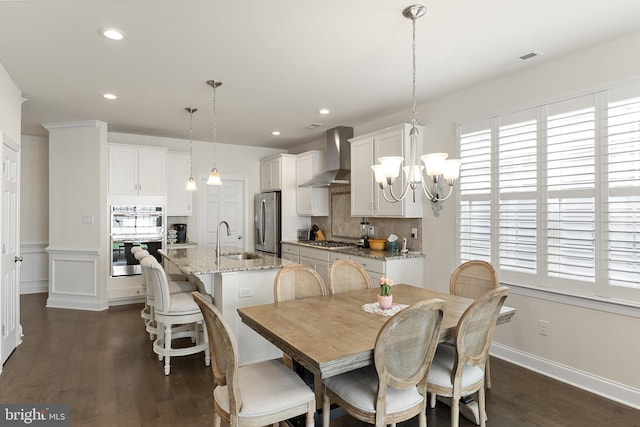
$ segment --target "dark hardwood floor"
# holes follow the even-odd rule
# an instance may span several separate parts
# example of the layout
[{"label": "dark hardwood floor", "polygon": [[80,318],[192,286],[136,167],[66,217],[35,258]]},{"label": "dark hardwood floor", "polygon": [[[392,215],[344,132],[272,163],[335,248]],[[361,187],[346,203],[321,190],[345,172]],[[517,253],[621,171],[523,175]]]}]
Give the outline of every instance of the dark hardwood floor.
[{"label": "dark hardwood floor", "polygon": [[[0,379],[0,403],[70,404],[70,426],[210,426],[212,422],[212,404],[211,397],[212,375],[201,354],[172,358],[170,376],[164,376],[162,365],[153,352],[139,315],[142,305],[113,307],[103,312],[93,312],[45,308],[47,294],[34,294],[21,297],[22,322],[24,333],[23,343],[16,349],[4,366]],[[640,426],[640,412],[494,358],[492,364],[492,388],[487,394],[488,425],[496,427],[535,426],[601,426],[611,427]],[[439,402],[436,408],[427,410],[428,426],[449,426],[449,408]],[[332,420],[332,426],[345,427],[366,425],[346,416]],[[415,419],[398,426],[411,427],[419,425]],[[460,427],[473,426],[471,422],[461,417]]]}]

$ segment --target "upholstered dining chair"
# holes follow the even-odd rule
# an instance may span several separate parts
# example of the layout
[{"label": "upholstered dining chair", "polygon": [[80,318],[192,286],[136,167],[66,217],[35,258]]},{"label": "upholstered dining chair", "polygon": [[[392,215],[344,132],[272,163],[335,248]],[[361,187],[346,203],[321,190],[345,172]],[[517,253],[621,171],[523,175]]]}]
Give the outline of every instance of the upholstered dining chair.
[{"label": "upholstered dining chair", "polygon": [[277,425],[281,422],[299,415],[306,414],[306,427],[314,426],[315,396],[312,390],[292,371],[276,360],[271,360],[239,366],[237,343],[227,323],[215,306],[198,292],[193,292],[193,298],[204,315],[212,359],[211,367],[214,379],[213,393],[214,413],[214,426],[220,427],[222,419],[231,426],[254,426]]},{"label": "upholstered dining chair", "polygon": [[323,427],[330,426],[330,406],[333,401],[354,417],[360,420],[380,427],[406,420],[419,415],[419,427],[426,427],[426,410],[427,394],[426,377],[438,343],[445,306],[445,302],[439,298],[416,303],[391,317],[382,327],[376,339],[374,350],[374,365],[358,369],[323,380]]},{"label": "upholstered dining chair", "polygon": [[372,288],[370,277],[361,265],[352,260],[346,259],[339,259],[334,261],[329,265],[328,274],[328,282],[329,294],[334,294],[354,290]]},{"label": "upholstered dining chair", "polygon": [[300,299],[315,296],[327,295],[327,291],[323,279],[315,270],[308,266],[301,264],[288,264],[281,268],[276,275],[274,282],[274,301],[277,302]]},{"label": "upholstered dining chair", "polygon": [[[204,318],[198,306],[194,301],[191,293],[186,292],[170,293],[169,286],[166,275],[162,267],[152,255],[142,259],[141,263],[142,269],[146,272],[148,281],[147,286],[154,288],[154,317],[157,324],[157,336],[153,344],[153,349],[160,360],[164,360],[164,371],[166,376],[170,374],[170,360],[172,356],[182,356],[204,352],[206,366],[210,364],[210,356],[207,336],[204,330]],[[176,348],[172,347],[173,339],[190,338],[190,346]]]},{"label": "upholstered dining chair", "polygon": [[508,288],[501,287],[489,291],[477,299],[468,307],[459,320],[455,333],[455,346],[439,344],[427,377],[427,387],[431,395],[431,408],[435,407],[437,395],[451,397],[451,427],[459,427],[459,398],[478,392],[478,398],[480,425],[485,427],[487,420],[485,402],[484,372],[486,360],[500,310],[507,296]]},{"label": "upholstered dining chair", "polygon": [[[455,269],[450,278],[449,289],[450,294],[455,295],[462,296],[467,298],[476,299],[483,295],[488,291],[500,287],[495,270],[491,264],[485,261],[479,260],[472,260],[461,264]],[[485,385],[487,389],[491,389],[490,364],[490,357],[487,355],[485,373]]]}]

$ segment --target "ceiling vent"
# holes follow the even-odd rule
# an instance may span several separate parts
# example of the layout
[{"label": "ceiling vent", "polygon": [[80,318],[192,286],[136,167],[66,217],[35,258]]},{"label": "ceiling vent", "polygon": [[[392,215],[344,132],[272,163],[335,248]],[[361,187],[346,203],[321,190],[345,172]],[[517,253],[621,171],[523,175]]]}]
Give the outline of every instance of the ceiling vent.
[{"label": "ceiling vent", "polygon": [[533,51],[519,57],[519,59],[523,61],[531,59],[535,57],[540,56],[543,54],[537,51]]}]

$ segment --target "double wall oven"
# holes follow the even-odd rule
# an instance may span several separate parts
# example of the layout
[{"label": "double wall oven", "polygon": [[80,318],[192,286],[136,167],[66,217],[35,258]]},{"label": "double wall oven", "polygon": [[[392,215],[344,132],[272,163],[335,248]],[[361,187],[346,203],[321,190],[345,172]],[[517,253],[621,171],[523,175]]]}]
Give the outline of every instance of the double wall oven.
[{"label": "double wall oven", "polygon": [[111,236],[112,252],[111,277],[141,275],[141,267],[131,251],[134,246],[139,246],[147,250],[160,261],[159,249],[163,248],[165,239],[164,216],[163,206],[146,206],[112,205],[111,210]]}]

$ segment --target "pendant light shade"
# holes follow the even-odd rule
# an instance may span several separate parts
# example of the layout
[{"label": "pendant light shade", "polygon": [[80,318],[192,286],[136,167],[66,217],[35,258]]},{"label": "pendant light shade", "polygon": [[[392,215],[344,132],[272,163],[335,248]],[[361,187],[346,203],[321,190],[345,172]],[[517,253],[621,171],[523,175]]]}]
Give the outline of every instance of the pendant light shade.
[{"label": "pendant light shade", "polygon": [[221,81],[212,80],[208,80],[207,84],[211,86],[213,90],[213,152],[213,166],[211,170],[207,181],[207,185],[222,185],[220,174],[217,169],[216,164],[216,88],[222,85]]},{"label": "pendant light shade", "polygon": [[184,109],[189,112],[190,118],[190,168],[189,177],[186,186],[186,190],[191,191],[196,191],[197,189],[196,181],[193,177],[192,171],[193,157],[193,124],[192,126],[193,120],[193,113],[197,111],[197,108],[187,107]]}]

